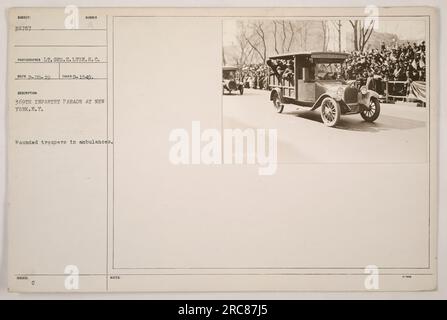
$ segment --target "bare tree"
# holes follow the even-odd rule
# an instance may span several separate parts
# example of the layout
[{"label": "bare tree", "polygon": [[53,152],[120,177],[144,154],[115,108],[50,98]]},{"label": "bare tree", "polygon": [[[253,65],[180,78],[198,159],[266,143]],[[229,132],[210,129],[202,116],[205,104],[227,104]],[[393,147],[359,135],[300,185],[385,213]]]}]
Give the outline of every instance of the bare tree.
[{"label": "bare tree", "polygon": [[305,51],[307,51],[307,43],[308,33],[309,21],[302,21],[301,24],[301,26],[299,30],[300,35],[301,49]]},{"label": "bare tree", "polygon": [[363,51],[365,47],[371,36],[374,29],[375,20],[373,19],[372,19],[367,26],[363,23],[360,31],[360,40],[359,38],[360,44],[360,50],[362,50]]},{"label": "bare tree", "polygon": [[224,47],[222,47],[222,51],[223,65],[226,65],[225,52]]},{"label": "bare tree", "polygon": [[251,30],[253,31],[252,35],[245,35],[245,38],[248,43],[259,56],[260,60],[264,63],[266,62],[267,53],[266,34],[265,34],[263,22],[258,20],[250,23],[249,25]]},{"label": "bare tree", "polygon": [[292,45],[295,37],[295,31],[294,26],[292,22],[292,21],[289,20],[290,36],[289,42],[287,48],[287,52],[290,52],[291,48]]},{"label": "bare tree", "polygon": [[249,59],[251,55],[252,57],[253,49],[249,44],[246,38],[247,38],[246,34],[247,32],[245,26],[241,23],[239,26],[239,32],[236,38],[238,46],[239,51],[239,55],[236,60],[237,60],[237,64],[238,66],[245,65],[248,59]]},{"label": "bare tree", "polygon": [[329,33],[328,22],[326,21],[321,21],[321,23],[323,34],[323,51],[327,51],[329,39]]},{"label": "bare tree", "polygon": [[357,20],[353,21],[351,20],[349,21],[353,29],[353,36],[354,50],[357,51],[359,50],[358,41],[358,27],[359,21]]},{"label": "bare tree", "polygon": [[[291,22],[288,23],[284,20],[272,20],[273,28],[272,35],[273,33],[274,45],[274,49],[277,54],[282,53],[289,52],[293,40],[293,36],[292,34],[289,40],[288,39],[288,34],[289,28],[286,26],[292,26]],[[281,30],[281,37],[278,37],[278,26],[280,26]],[[290,31],[294,34],[294,29],[290,27]],[[280,41],[281,45],[278,49],[279,44]]]},{"label": "bare tree", "polygon": [[341,20],[337,20],[339,21],[331,21],[335,28],[338,34],[338,51],[341,52],[341,38],[342,28],[342,24]]},{"label": "bare tree", "polygon": [[286,26],[286,24],[284,20],[282,20],[281,23],[283,36],[282,41],[282,52],[283,54],[286,50],[286,45],[285,47],[287,37]]}]

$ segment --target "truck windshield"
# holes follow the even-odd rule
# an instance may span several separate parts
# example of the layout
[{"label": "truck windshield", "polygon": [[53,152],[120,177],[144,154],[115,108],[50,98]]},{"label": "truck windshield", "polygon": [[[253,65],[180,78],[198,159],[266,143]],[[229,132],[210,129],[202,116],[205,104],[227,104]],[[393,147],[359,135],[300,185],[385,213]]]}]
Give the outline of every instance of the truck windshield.
[{"label": "truck windshield", "polygon": [[225,70],[223,73],[223,78],[227,80],[233,80],[235,79],[235,75],[236,71],[234,70]]},{"label": "truck windshield", "polygon": [[343,72],[341,63],[317,63],[315,69],[315,75],[317,80],[342,80],[343,78]]}]

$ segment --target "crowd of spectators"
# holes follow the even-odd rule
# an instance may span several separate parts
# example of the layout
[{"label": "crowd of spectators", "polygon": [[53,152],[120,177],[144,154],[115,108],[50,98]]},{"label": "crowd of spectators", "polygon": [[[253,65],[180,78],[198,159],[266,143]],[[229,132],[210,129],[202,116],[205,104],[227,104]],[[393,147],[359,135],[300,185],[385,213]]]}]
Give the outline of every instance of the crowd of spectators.
[{"label": "crowd of spectators", "polygon": [[268,89],[268,81],[269,69],[267,65],[260,63],[262,64],[251,64],[244,66],[239,70],[237,74],[237,78],[243,83],[246,88],[264,89]]},{"label": "crowd of spectators", "polygon": [[[384,82],[389,81],[404,81],[408,82],[415,81],[426,81],[426,53],[425,40],[418,44],[412,43],[387,47],[383,42],[380,49],[373,49],[362,52],[356,51],[352,52],[346,61],[345,68],[345,79],[356,80],[362,85],[367,84],[369,88],[378,92],[382,93],[384,89]],[[404,85],[396,86],[404,89]]]}]

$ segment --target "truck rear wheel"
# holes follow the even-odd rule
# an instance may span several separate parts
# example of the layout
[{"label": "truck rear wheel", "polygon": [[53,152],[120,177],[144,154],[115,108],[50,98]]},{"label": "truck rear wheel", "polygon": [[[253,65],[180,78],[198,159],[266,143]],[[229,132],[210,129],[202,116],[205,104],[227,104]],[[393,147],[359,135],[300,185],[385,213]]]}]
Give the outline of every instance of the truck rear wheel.
[{"label": "truck rear wheel", "polygon": [[278,94],[274,94],[273,100],[272,98],[273,104],[277,112],[278,113],[282,113],[284,108],[284,106],[281,102],[281,100]]}]

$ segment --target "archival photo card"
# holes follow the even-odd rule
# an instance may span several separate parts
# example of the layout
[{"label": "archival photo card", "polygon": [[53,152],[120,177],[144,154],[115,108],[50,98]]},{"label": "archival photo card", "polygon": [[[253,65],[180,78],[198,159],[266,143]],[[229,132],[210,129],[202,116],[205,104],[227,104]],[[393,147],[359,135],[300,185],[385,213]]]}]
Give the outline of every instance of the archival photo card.
[{"label": "archival photo card", "polygon": [[437,285],[437,192],[438,48],[436,40],[438,27],[436,11],[428,7],[410,8],[191,8],[84,8],[70,6],[55,8],[13,8],[9,9],[8,68],[8,196],[9,290],[15,292],[142,292],[335,291],[408,291],[435,290]]}]

